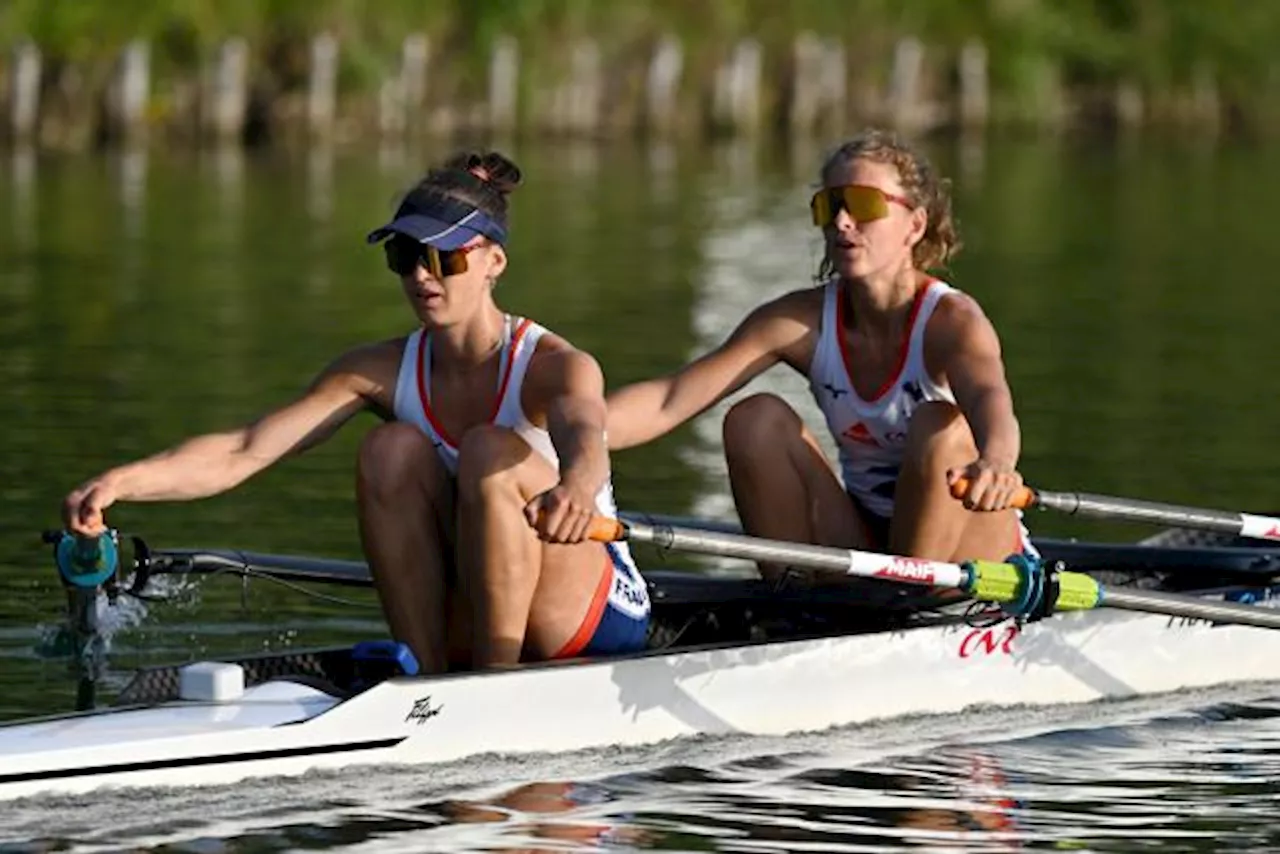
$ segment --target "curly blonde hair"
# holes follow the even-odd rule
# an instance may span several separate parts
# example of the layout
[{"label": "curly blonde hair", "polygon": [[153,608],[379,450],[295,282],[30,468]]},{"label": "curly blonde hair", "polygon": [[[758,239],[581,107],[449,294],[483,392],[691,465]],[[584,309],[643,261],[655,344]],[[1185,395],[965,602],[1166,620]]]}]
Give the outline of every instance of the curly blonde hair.
[{"label": "curly blonde hair", "polygon": [[[912,249],[913,262],[918,269],[924,270],[946,266],[947,262],[957,254],[962,246],[952,208],[949,179],[940,178],[926,157],[894,133],[879,129],[868,129],[841,145],[826,158],[820,172],[820,181],[825,185],[831,171],[855,160],[862,159],[888,164],[896,169],[905,193],[914,205],[925,208],[928,221],[924,236]],[[819,274],[820,280],[834,275],[834,267],[825,256]]]}]

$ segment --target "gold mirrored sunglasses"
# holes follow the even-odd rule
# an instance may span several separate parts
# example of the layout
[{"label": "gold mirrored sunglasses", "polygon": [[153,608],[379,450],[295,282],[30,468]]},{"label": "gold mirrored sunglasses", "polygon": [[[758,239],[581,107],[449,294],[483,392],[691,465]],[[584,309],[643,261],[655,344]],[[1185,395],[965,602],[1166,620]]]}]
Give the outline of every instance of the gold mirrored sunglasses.
[{"label": "gold mirrored sunglasses", "polygon": [[811,201],[811,208],[814,226],[824,227],[832,223],[839,210],[844,209],[854,221],[861,222],[873,221],[889,216],[889,203],[897,203],[910,210],[916,206],[907,198],[887,193],[875,187],[864,185],[846,185],[835,187],[826,187],[815,193]]}]

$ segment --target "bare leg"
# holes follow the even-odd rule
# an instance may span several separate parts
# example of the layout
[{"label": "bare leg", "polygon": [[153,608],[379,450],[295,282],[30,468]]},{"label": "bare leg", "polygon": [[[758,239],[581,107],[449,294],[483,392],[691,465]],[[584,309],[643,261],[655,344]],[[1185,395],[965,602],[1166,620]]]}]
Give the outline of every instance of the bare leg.
[{"label": "bare leg", "polygon": [[912,416],[907,438],[904,460],[895,491],[894,513],[890,528],[890,550],[897,554],[946,561],[958,561],[978,558],[1001,560],[1016,550],[1018,543],[1018,523],[1014,510],[987,513],[968,510],[950,494],[945,472],[950,468],[967,464],[977,457],[976,446],[967,422],[955,406],[944,402],[929,402],[919,407]]},{"label": "bare leg", "polygon": [[558,483],[558,473],[511,430],[486,425],[470,429],[461,443],[459,473],[459,570],[466,597],[473,607],[473,664],[478,667],[516,664],[524,653],[541,660],[553,656],[575,634],[586,615],[607,566],[605,550],[601,544],[552,545],[541,542],[522,514],[529,499]]},{"label": "bare leg", "polygon": [[410,647],[424,672],[445,671],[448,645],[446,632],[447,568],[452,553],[453,495],[447,474],[430,441],[416,428],[406,423],[389,423],[374,428],[364,439],[358,454],[356,490],[361,541],[392,636]]},{"label": "bare leg", "polygon": [[[725,453],[736,508],[746,533],[767,538],[850,548],[867,548],[865,531],[854,506],[824,456],[819,444],[800,418],[779,396],[758,393],[735,404],[726,415],[723,426]],[[783,566],[761,563],[758,567],[765,580],[776,581],[787,570]]]}]

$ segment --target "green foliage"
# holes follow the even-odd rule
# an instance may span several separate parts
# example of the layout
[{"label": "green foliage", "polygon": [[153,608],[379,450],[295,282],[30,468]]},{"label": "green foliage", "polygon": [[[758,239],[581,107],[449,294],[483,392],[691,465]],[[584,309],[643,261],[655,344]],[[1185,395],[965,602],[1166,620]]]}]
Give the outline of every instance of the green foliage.
[{"label": "green foliage", "polygon": [[[1127,79],[1155,95],[1183,93],[1208,71],[1236,105],[1259,107],[1276,75],[1273,45],[1280,34],[1280,3],[1257,0],[798,0],[454,0],[384,0],[373,8],[354,0],[115,0],[111,4],[78,0],[10,0],[0,8],[0,41],[34,40],[53,61],[96,64],[111,61],[123,44],[136,37],[151,41],[157,69],[198,66],[221,40],[236,34],[250,40],[257,64],[278,72],[305,56],[307,40],[322,29],[335,33],[343,43],[344,88],[374,92],[383,69],[394,66],[403,37],[414,30],[430,35],[434,56],[447,57],[456,74],[469,78],[482,70],[491,42],[502,33],[519,38],[529,72],[536,78],[539,66],[563,62],[567,41],[590,32],[608,52],[670,32],[682,39],[690,52],[690,69],[705,68],[704,56],[718,54],[735,38],[750,34],[778,55],[798,31],[809,30],[843,39],[877,76],[883,72],[892,38],[910,33],[945,52],[975,37],[988,44],[995,94],[1014,97],[1037,86],[1046,66],[1058,67],[1065,85],[1103,86]],[[297,82],[287,69],[276,78]]]}]

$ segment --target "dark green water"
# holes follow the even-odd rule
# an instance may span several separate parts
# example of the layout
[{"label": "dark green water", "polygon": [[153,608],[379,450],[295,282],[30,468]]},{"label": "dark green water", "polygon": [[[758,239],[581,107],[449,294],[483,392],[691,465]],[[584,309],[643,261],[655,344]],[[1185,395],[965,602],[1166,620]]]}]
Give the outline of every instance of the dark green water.
[{"label": "dark green water", "polygon": [[[62,600],[39,530],[57,525],[60,498],[74,485],[111,464],[161,449],[190,434],[236,425],[295,394],[337,353],[358,343],[405,332],[414,321],[378,254],[362,241],[424,164],[445,152],[345,154],[175,154],[155,150],[130,156],[66,157],[9,153],[0,177],[0,546],[0,716],[68,708],[73,690],[64,662],[42,655]],[[1023,473],[1035,484],[1246,509],[1276,508],[1273,433],[1280,420],[1280,389],[1271,342],[1280,300],[1271,272],[1280,256],[1270,203],[1280,183],[1280,163],[1263,150],[1023,139],[970,147],[941,141],[930,151],[956,182],[957,206],[967,246],[949,278],[981,300],[1000,331],[1024,433]],[[810,281],[820,251],[804,207],[821,151],[669,150],[515,147],[529,180],[515,200],[513,263],[498,292],[505,308],[534,317],[597,355],[614,385],[672,369],[725,334],[752,304]],[[358,556],[352,493],[353,453],[367,419],[304,458],[287,462],[231,494],[189,505],[120,505],[108,517],[113,525],[163,546],[216,546],[345,557]],[[213,581],[144,611],[112,639],[118,671],[145,659],[376,636],[382,624],[369,596],[357,593],[360,608],[328,604],[256,582],[246,596],[234,581]],[[616,486],[625,510],[719,513],[726,499],[712,412],[700,424],[615,458]],[[1136,530],[1036,516],[1036,533],[1129,538]],[[770,378],[791,394],[799,384]]]}]

